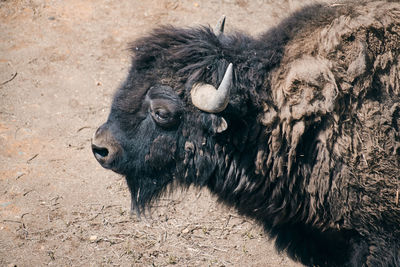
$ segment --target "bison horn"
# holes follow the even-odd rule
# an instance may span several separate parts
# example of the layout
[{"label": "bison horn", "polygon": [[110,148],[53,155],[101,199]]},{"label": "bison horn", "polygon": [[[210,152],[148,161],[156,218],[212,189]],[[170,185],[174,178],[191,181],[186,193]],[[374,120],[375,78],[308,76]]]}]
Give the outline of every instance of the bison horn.
[{"label": "bison horn", "polygon": [[199,109],[206,112],[213,113],[217,113],[223,111],[227,106],[229,101],[230,89],[232,82],[233,66],[231,62],[228,66],[221,83],[217,89],[213,86],[209,84],[199,83],[194,84],[191,90],[191,97],[193,105]]},{"label": "bison horn", "polygon": [[226,16],[224,14],[220,19],[217,24],[213,30],[214,34],[218,37],[223,34],[224,30]]}]

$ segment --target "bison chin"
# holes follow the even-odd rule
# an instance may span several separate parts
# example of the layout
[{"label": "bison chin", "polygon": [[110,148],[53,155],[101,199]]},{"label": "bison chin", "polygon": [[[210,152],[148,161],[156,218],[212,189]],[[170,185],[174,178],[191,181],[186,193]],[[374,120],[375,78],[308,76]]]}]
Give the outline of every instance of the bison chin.
[{"label": "bison chin", "polygon": [[147,210],[148,212],[151,207],[151,203],[157,200],[166,190],[173,180],[166,176],[154,178],[146,177],[141,177],[133,175],[127,175],[126,178],[127,184],[130,191],[131,197],[131,212],[134,213],[135,211],[139,219],[141,214],[145,215]]}]

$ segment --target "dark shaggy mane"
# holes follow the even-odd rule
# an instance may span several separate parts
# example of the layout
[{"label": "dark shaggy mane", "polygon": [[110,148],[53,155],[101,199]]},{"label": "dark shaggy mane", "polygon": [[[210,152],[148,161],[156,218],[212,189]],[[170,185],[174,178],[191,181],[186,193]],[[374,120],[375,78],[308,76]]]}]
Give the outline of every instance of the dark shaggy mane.
[{"label": "dark shaggy mane", "polygon": [[[269,71],[280,64],[285,52],[285,48],[291,40],[302,36],[306,39],[308,34],[325,25],[340,14],[356,14],[351,4],[347,3],[342,5],[329,6],[322,4],[315,4],[302,8],[257,38],[252,37],[242,32],[234,32],[217,37],[209,26],[202,26],[190,28],[179,28],[169,25],[161,26],[153,30],[150,34],[138,39],[129,45],[133,56],[131,74],[153,76],[142,80],[150,80],[170,86],[175,89],[180,96],[187,99],[191,87],[194,82],[200,81],[216,85],[221,81],[228,64],[233,62],[234,68],[234,76],[235,90],[230,112],[235,112],[235,115],[242,114],[243,110],[235,110],[249,101],[261,111],[263,103],[270,103],[268,90],[270,86],[263,84]],[[135,81],[132,77],[128,80]]]},{"label": "dark shaggy mane", "polygon": [[233,63],[235,67],[234,72],[238,74],[247,73],[249,75],[234,75],[234,80],[236,91],[234,95],[239,96],[236,104],[241,104],[251,98],[255,98],[255,90],[262,85],[262,78],[265,74],[266,57],[261,55],[261,52],[255,50],[256,41],[251,37],[239,32],[219,37],[215,35],[210,27],[184,28],[176,28],[172,26],[163,26],[153,30],[149,35],[139,39],[130,45],[133,56],[132,69],[139,75],[146,73],[148,76],[148,70],[154,70],[152,80],[173,87],[182,98],[186,98],[194,82],[202,81],[217,86],[221,81],[229,63]]}]

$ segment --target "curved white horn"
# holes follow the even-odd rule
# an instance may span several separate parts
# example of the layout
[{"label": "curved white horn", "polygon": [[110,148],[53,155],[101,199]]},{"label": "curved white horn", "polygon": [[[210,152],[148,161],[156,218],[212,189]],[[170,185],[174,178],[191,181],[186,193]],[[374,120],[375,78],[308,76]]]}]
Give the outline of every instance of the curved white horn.
[{"label": "curved white horn", "polygon": [[195,83],[191,90],[191,97],[193,105],[203,111],[211,113],[217,113],[223,111],[227,106],[229,102],[229,98],[232,81],[233,67],[232,62],[228,66],[222,81],[217,90],[214,86],[209,84],[199,83]]},{"label": "curved white horn", "polygon": [[217,23],[214,29],[213,30],[214,34],[218,37],[223,34],[224,30],[225,23],[226,17],[224,14]]}]

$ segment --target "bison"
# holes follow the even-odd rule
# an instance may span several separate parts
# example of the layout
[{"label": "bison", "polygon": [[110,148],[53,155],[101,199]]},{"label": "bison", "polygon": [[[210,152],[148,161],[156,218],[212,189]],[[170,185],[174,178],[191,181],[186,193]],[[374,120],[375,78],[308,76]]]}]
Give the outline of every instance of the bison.
[{"label": "bison", "polygon": [[177,28],[172,26],[162,26],[131,44],[132,62],[128,77],[115,93],[108,119],[95,133],[92,142],[93,155],[102,166],[125,176],[131,195],[132,209],[142,214],[167,188],[206,187],[222,202],[260,223],[275,243],[278,250],[287,252],[290,257],[308,266],[400,266],[400,207],[399,203],[400,171],[400,4],[393,2],[344,3],[338,4],[315,4],[297,11],[256,38],[241,32],[224,33],[225,19],[214,29],[210,27]]}]

